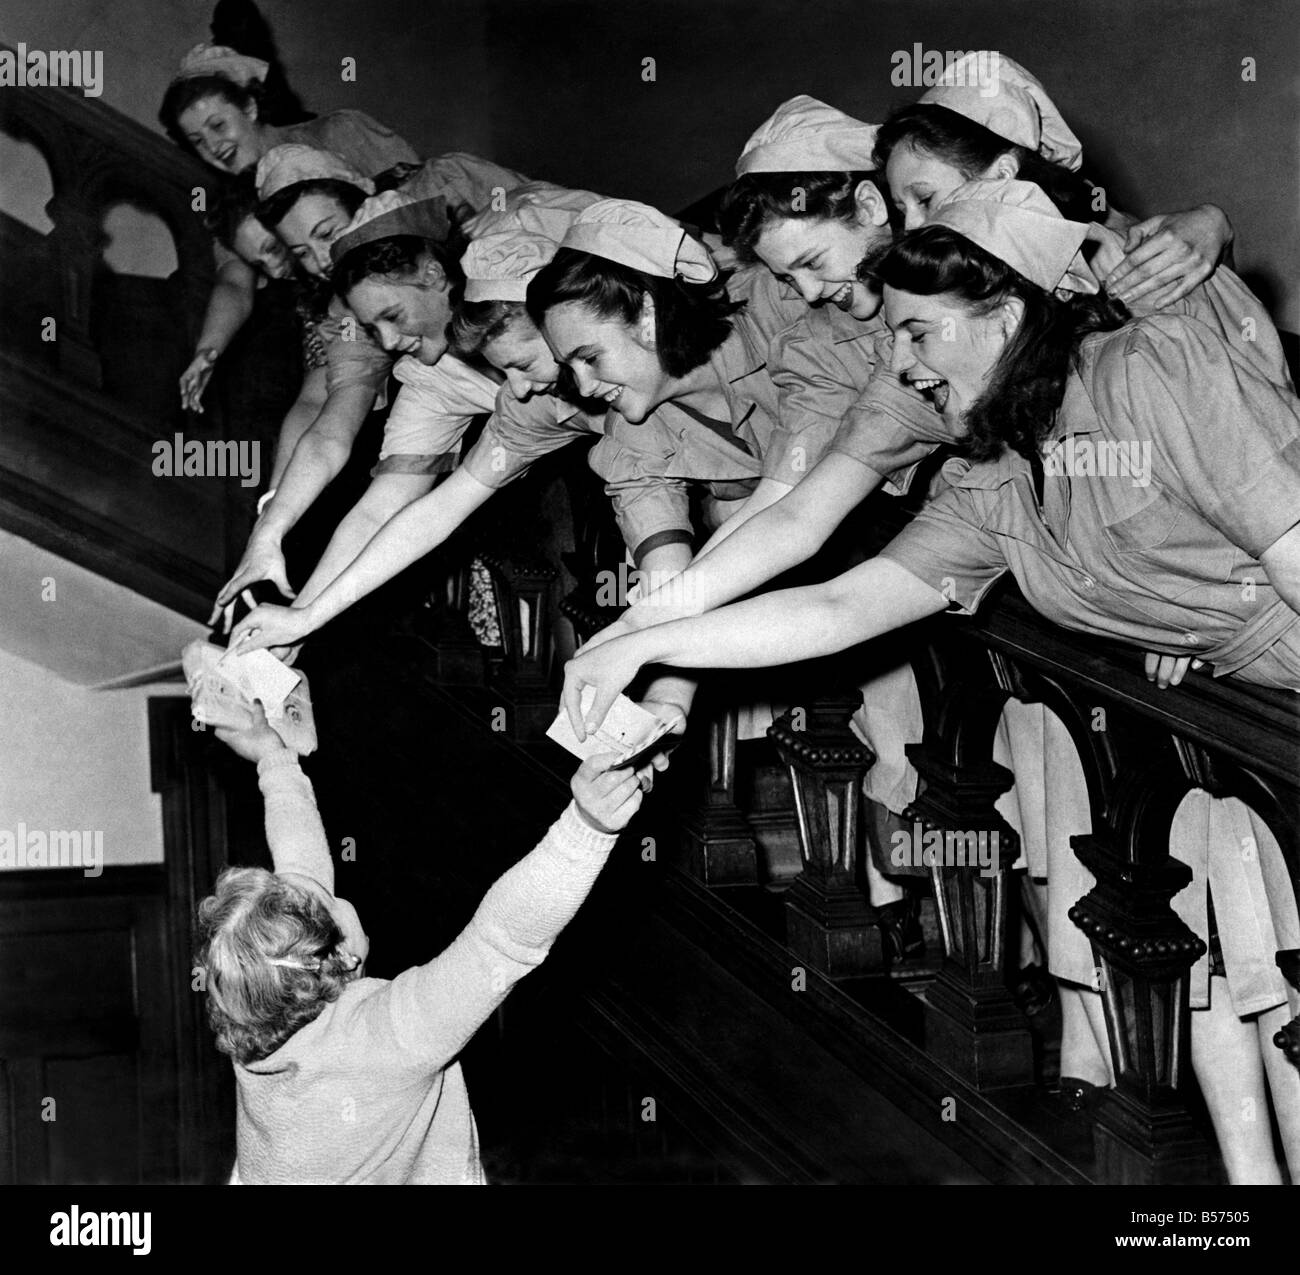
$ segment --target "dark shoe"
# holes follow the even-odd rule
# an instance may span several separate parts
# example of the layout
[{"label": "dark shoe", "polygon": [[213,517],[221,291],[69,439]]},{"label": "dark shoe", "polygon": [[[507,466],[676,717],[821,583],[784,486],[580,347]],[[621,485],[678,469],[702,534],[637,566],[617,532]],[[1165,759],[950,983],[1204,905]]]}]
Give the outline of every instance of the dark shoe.
[{"label": "dark shoe", "polygon": [[1090,1082],[1075,1077],[1062,1077],[1060,1081],[1060,1093],[1064,1104],[1071,1112],[1082,1113],[1091,1111],[1099,1088]]},{"label": "dark shoe", "polygon": [[1017,1004],[1027,1016],[1035,1017],[1050,1007],[1056,995],[1055,982],[1051,975],[1039,964],[1030,964],[1020,970],[1012,987],[1012,995]]},{"label": "dark shoe", "polygon": [[908,890],[902,899],[880,906],[876,909],[885,957],[893,964],[918,959],[925,954],[925,940],[920,918],[922,896],[919,891]]}]

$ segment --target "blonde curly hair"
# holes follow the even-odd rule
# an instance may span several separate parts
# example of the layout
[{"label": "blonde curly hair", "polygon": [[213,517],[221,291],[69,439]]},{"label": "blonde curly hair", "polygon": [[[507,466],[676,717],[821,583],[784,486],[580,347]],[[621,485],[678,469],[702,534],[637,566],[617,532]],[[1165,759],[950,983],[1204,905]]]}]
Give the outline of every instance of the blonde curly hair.
[{"label": "blonde curly hair", "polygon": [[197,913],[199,948],[196,961],[205,974],[208,1020],[216,1035],[218,1049],[243,1065],[266,1058],[337,998],[356,974],[356,961],[343,949],[344,935],[321,899],[304,886],[260,868],[234,867],[225,869],[216,882],[215,893],[201,901]]}]

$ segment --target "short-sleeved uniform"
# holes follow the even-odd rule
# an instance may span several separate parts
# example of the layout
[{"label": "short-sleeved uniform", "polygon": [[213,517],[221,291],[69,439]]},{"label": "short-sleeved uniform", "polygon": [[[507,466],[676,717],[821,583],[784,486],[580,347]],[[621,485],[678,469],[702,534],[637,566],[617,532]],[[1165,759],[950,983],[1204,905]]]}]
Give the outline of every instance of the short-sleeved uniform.
[{"label": "short-sleeved uniform", "polygon": [[[884,335],[879,346],[880,361],[862,397],[850,409],[827,450],[847,455],[889,479],[893,490],[906,490],[918,463],[937,446],[956,441],[943,420],[923,396],[906,387],[888,368],[892,353],[892,336]],[[1261,303],[1235,273],[1223,266],[1187,296],[1167,309],[1154,310],[1140,302],[1133,307],[1135,317],[1182,315],[1205,323],[1224,343],[1268,381],[1289,390],[1294,389],[1278,332]],[[1114,232],[1103,232],[1103,245],[1112,255],[1120,251]]]},{"label": "short-sleeved uniform", "polygon": [[1028,461],[1012,453],[980,465],[954,459],[945,467],[950,483],[881,554],[946,595],[964,612],[974,611],[994,581],[1010,570],[1030,603],[1048,618],[1069,628],[1129,642],[1144,650],[1197,657],[1214,666],[1216,676],[1235,672],[1245,680],[1300,689],[1299,617],[1269,583],[1259,557],[1300,519],[1300,402],[1292,392],[1267,380],[1247,358],[1198,320],[1163,314],[1133,321],[1115,332],[1094,334],[1083,342],[1045,456],[1041,511]]},{"label": "short-sleeved uniform", "polygon": [[393,369],[394,378],[402,384],[386,421],[379,460],[371,472],[372,476],[388,473],[431,475],[446,473],[455,467],[464,433],[476,416],[493,411],[500,383],[448,353],[430,366],[409,355],[401,357]]},{"label": "short-sleeved uniform", "polygon": [[522,401],[505,385],[498,392],[493,413],[463,463],[470,474],[486,486],[499,489],[523,475],[533,463],[579,438],[604,433],[606,413],[587,410],[553,394],[536,394]]},{"label": "short-sleeved uniform", "polygon": [[662,405],[648,420],[637,426],[612,413],[605,438],[591,453],[591,466],[604,478],[622,531],[638,562],[652,549],[667,543],[691,542],[688,488],[701,483],[719,500],[736,500],[748,495],[762,476],[793,485],[818,461],[844,413],[869,381],[885,325],[875,321],[864,324],[834,307],[811,308],[791,289],[780,284],[765,269],[746,268],[729,281],[730,296],[747,304],[735,317],[731,334],[709,358],[728,405],[728,420],[710,420],[675,402]]}]

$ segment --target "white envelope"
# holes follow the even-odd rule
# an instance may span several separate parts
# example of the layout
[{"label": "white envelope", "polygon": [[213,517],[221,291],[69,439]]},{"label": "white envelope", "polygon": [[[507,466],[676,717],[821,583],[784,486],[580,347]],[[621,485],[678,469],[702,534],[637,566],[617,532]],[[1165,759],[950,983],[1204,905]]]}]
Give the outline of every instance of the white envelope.
[{"label": "white envelope", "polygon": [[[620,764],[643,752],[671,729],[672,724],[620,694],[615,701],[598,730],[580,742],[573,731],[567,713],[562,709],[546,733],[548,737],[582,760],[598,755],[614,753]],[[581,703],[584,718],[591,707],[596,693],[595,686],[586,686],[583,691]]]},{"label": "white envelope", "polygon": [[195,720],[208,725],[238,730],[250,728],[256,719],[254,701],[261,701],[268,723],[288,747],[303,756],[315,751],[318,744],[306,675],[286,666],[268,651],[259,650],[238,655],[201,640],[190,643],[183,652],[182,659]]}]

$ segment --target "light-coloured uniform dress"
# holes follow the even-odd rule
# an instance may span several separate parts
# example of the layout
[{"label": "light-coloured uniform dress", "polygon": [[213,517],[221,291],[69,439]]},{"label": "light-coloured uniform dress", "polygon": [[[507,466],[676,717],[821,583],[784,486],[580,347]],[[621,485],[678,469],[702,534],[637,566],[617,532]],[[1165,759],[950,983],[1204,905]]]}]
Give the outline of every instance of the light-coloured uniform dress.
[{"label": "light-coloured uniform dress", "polygon": [[[1218,674],[1300,691],[1300,618],[1270,585],[1259,556],[1300,520],[1300,399],[1262,372],[1256,360],[1199,320],[1161,313],[1085,339],[1045,454],[1044,498],[1039,510],[1028,461],[1012,453],[981,465],[955,459],[944,467],[949,484],[881,554],[950,597],[960,611],[973,612],[994,582],[1010,570],[1030,603],[1053,622],[1162,654],[1198,656]],[[1205,881],[1211,840],[1233,827],[1212,874],[1221,935],[1232,930],[1229,987],[1239,1014],[1287,1002],[1287,988],[1271,962],[1275,950],[1300,943],[1293,896],[1279,900],[1280,851],[1260,822],[1241,811],[1214,811],[1194,793],[1178,815],[1172,848]],[[1049,944],[1052,971],[1071,982],[1092,984],[1093,964],[1088,942],[1063,916],[1093,880],[1069,849],[1068,836],[1090,830],[1078,812],[1057,820],[1050,812],[1038,816],[1055,830],[1046,845],[1046,872],[1052,899]],[[1063,458],[1086,444],[1097,455],[1101,444],[1141,449],[1147,482],[1126,471],[1102,477],[1071,469]],[[1050,755],[1046,739],[1029,741],[1017,786],[1032,772],[1034,747]],[[1081,774],[1068,784],[1087,810]],[[1032,806],[1049,812],[1054,784]],[[1253,837],[1257,855],[1240,855],[1244,837]],[[1205,933],[1204,909],[1193,926]],[[1277,909],[1258,913],[1264,899]]]}]

